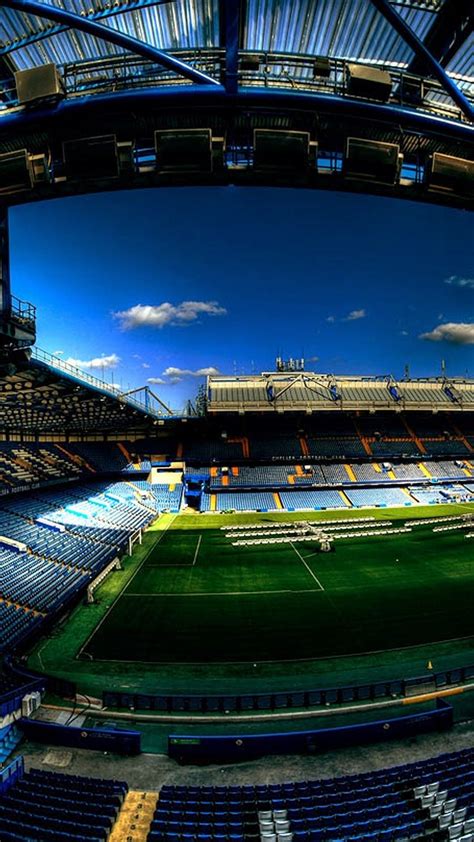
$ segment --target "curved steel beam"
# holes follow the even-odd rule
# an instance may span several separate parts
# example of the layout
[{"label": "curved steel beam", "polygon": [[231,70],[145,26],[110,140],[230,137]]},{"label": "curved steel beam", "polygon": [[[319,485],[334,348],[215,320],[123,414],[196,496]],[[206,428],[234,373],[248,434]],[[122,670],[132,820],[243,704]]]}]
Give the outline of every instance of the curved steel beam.
[{"label": "curved steel beam", "polygon": [[387,0],[370,0],[375,7],[393,27],[400,36],[411,48],[419,59],[424,61],[426,66],[438,80],[444,89],[458,106],[469,121],[474,124],[474,109],[469,101],[424,44]]},{"label": "curved steel beam", "polygon": [[54,125],[55,131],[59,130],[61,121],[93,119],[104,116],[110,111],[118,118],[121,109],[129,114],[131,110],[181,107],[186,109],[215,107],[222,108],[273,108],[304,109],[344,117],[380,122],[427,134],[432,134],[474,145],[474,125],[454,121],[422,111],[321,93],[295,92],[280,89],[256,88],[239,88],[237,95],[227,95],[223,87],[195,86],[163,87],[82,96],[61,101],[53,108],[21,110],[0,114],[0,141],[25,132],[35,132],[39,124],[44,132]]},{"label": "curved steel beam", "polygon": [[[83,16],[90,20],[102,20],[114,16],[133,12],[142,8],[147,8],[169,4],[176,0],[134,0],[133,4],[125,0],[121,2],[117,2],[114,6],[96,11],[88,11]],[[66,25],[57,24],[41,31],[36,31],[17,39],[8,45],[0,46],[0,56],[9,54],[14,51],[18,50],[67,30],[71,27]]]},{"label": "curved steel beam", "polygon": [[176,58],[158,49],[129,36],[89,19],[55,6],[33,0],[0,0],[0,5],[9,8],[22,12],[35,15],[83,32],[96,37],[149,60],[194,82],[219,87],[220,83],[216,80]]}]

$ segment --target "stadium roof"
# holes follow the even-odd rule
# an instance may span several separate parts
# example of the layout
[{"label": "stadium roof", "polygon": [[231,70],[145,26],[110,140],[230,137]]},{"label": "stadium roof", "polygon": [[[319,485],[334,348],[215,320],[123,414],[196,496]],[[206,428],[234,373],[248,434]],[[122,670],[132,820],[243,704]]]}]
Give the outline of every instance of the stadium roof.
[{"label": "stadium roof", "polygon": [[[316,3],[312,0],[294,0],[290,3],[279,0],[249,0],[243,4],[242,50],[267,51],[332,56],[408,66],[414,54],[368,0],[328,0]],[[220,32],[220,3],[216,0],[122,0],[113,4],[76,0],[65,0],[57,5],[83,16],[99,19],[110,27],[159,48],[168,50],[217,47],[221,45]],[[58,64],[120,54],[120,48],[90,35],[64,30],[58,31],[58,25],[46,23],[41,18],[12,9],[3,8],[0,34],[2,42],[1,52],[18,69],[31,67],[50,61]],[[463,0],[393,0],[392,4],[421,39],[426,39],[437,24],[437,19],[446,7],[461,20],[463,12]],[[460,34],[456,49],[451,48],[447,67],[451,72],[463,75],[472,73],[473,30]],[[472,80],[463,80],[464,85],[474,85]]]},{"label": "stadium roof", "polygon": [[208,409],[209,413],[285,412],[342,411],[400,411],[404,410],[437,412],[442,411],[474,411],[474,380],[462,379],[432,378],[396,381],[390,376],[373,377],[337,376],[307,372],[289,373],[279,373],[245,376],[208,376],[207,387]]},{"label": "stadium roof", "polygon": [[0,0],[0,202],[5,205],[100,190],[179,184],[269,184],[367,192],[472,209],[474,200],[474,7],[471,0],[116,0],[112,3],[101,0]]},{"label": "stadium roof", "polygon": [[[318,56],[355,60],[420,72],[419,60],[412,49],[370,0],[240,0],[240,24],[239,49],[252,52]],[[189,57],[189,64],[199,63],[199,52],[225,48],[225,9],[237,5],[233,0],[119,0],[113,3],[93,0],[62,0],[52,4],[38,3],[38,7],[52,5],[106,26],[109,31],[122,33],[154,48],[167,51],[193,51]],[[61,67],[89,61],[89,76],[97,72],[90,60],[114,58],[125,53],[122,47],[95,35],[69,28],[54,21],[20,10],[21,4],[9,9],[9,0],[2,0],[0,18],[0,49],[6,78],[14,71],[53,62]],[[428,46],[432,54],[457,82],[463,92],[474,95],[474,39],[472,2],[464,0],[387,0],[418,38]],[[142,63],[138,61],[128,71],[139,86],[144,74]],[[310,75],[308,67],[292,68],[292,78],[304,78]],[[116,67],[109,71],[119,78],[122,70]],[[211,60],[209,74],[215,75]],[[108,72],[102,64],[100,73]]]},{"label": "stadium roof", "polygon": [[118,389],[36,348],[29,363],[5,366],[0,373],[0,429],[7,434],[20,432],[24,435],[34,435],[62,433],[115,433],[120,434],[132,430],[144,431],[167,414],[145,395],[135,397],[131,395],[121,395]]}]

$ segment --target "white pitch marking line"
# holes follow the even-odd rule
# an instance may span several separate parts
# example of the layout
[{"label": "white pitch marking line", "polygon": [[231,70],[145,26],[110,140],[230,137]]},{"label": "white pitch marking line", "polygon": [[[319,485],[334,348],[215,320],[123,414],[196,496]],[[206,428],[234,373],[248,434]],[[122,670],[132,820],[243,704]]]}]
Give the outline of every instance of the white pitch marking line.
[{"label": "white pitch marking line", "polygon": [[200,546],[202,539],[202,532],[199,536],[196,548],[192,565],[194,567],[196,562],[200,547]]},{"label": "white pitch marking line", "polygon": [[146,598],[153,597],[159,598],[162,597],[184,597],[188,598],[195,597],[220,596],[241,596],[266,594],[317,593],[321,592],[325,588],[320,587],[313,589],[294,589],[272,590],[244,591],[228,592],[190,592],[186,593],[176,592],[144,593],[146,594],[136,593],[126,593],[126,597]]},{"label": "white pitch marking line", "polygon": [[322,591],[325,590],[319,579],[317,577],[313,572],[303,557],[292,542],[290,545],[298,556],[310,574],[317,583]]}]

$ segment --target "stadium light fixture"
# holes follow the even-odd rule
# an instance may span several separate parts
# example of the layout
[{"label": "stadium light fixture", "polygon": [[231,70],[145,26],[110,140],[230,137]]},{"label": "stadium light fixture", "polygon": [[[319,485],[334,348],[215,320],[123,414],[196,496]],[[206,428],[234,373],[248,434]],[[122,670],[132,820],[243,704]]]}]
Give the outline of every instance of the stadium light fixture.
[{"label": "stadium light fixture", "polygon": [[471,160],[435,152],[431,158],[425,173],[425,182],[429,189],[451,192],[458,195],[470,197],[474,197],[474,160]]},{"label": "stadium light fixture", "polygon": [[28,153],[26,149],[22,149],[17,151],[5,153],[0,155],[0,192],[31,188],[33,184],[33,174]]},{"label": "stadium light fixture", "polygon": [[[253,167],[256,172],[265,173],[305,173],[309,167],[310,159],[310,132],[263,129],[254,129],[254,154]],[[316,144],[313,144],[316,152]]]},{"label": "stadium light fixture", "polygon": [[368,180],[390,185],[394,185],[398,180],[403,160],[398,144],[376,141],[363,138],[351,137],[347,138],[343,168],[344,175],[349,178]]},{"label": "stadium light fixture", "polygon": [[63,142],[63,156],[67,180],[83,180],[99,178],[115,178],[119,176],[120,172],[116,136],[112,134],[98,137],[81,138]]},{"label": "stadium light fixture", "polygon": [[157,161],[157,172],[164,174],[211,174],[214,168],[212,128],[176,129],[155,130],[155,145]]}]

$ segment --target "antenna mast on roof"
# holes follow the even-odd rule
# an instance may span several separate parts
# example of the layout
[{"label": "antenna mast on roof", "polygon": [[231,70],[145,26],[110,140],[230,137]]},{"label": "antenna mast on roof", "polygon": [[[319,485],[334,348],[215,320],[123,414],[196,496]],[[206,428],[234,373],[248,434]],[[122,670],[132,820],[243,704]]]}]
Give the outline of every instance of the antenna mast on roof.
[{"label": "antenna mast on roof", "polygon": [[287,360],[283,360],[281,356],[278,356],[275,361],[275,367],[277,372],[304,372],[305,368],[305,361],[303,357],[295,359],[291,357]]}]

